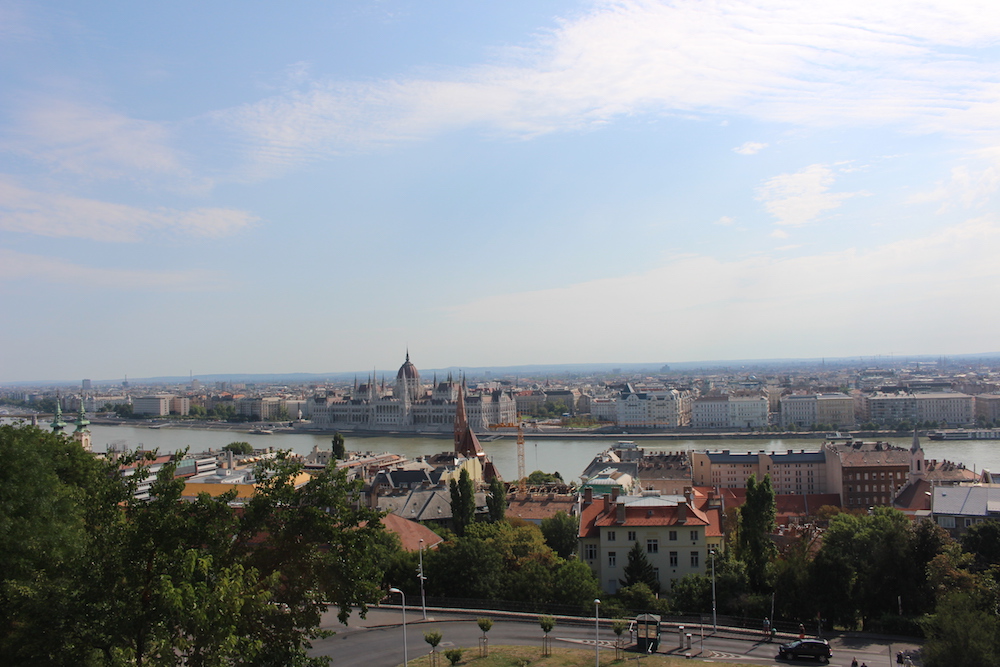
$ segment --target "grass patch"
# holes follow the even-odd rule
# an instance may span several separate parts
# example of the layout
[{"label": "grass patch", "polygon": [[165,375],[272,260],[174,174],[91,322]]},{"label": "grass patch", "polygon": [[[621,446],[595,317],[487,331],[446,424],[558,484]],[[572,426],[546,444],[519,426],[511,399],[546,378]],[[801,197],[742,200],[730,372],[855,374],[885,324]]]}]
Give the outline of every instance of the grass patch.
[{"label": "grass patch", "polygon": [[[593,667],[595,663],[594,650],[553,647],[551,655],[542,657],[540,647],[526,646],[490,646],[490,656],[483,658],[479,657],[479,647],[463,647],[463,658],[457,663],[457,667]],[[614,660],[614,649],[601,649],[601,667],[677,667],[705,662],[698,659],[686,659],[682,657],[656,654],[650,655],[626,652],[624,660]],[[430,667],[430,657],[426,654],[421,657],[409,660],[410,667]],[[712,660],[713,665],[733,667],[760,667],[749,663]],[[449,662],[439,654],[438,666],[442,667]]]}]

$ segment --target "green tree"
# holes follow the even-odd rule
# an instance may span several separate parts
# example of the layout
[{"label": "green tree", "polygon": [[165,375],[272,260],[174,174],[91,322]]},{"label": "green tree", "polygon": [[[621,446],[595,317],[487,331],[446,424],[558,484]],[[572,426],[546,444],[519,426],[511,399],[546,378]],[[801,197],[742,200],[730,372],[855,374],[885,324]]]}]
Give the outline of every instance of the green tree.
[{"label": "green tree", "polygon": [[128,403],[121,403],[115,405],[113,409],[117,416],[124,419],[134,418],[134,413],[133,406]]},{"label": "green tree", "polygon": [[452,521],[455,532],[460,537],[465,535],[466,528],[474,522],[476,506],[475,490],[468,471],[463,468],[458,480],[452,479],[450,483],[450,490],[452,517]]},{"label": "green tree", "polygon": [[638,584],[645,584],[654,595],[659,592],[660,587],[655,570],[647,558],[645,551],[637,540],[629,551],[626,565],[624,569],[624,579],[620,580],[620,584],[624,587],[628,587]]},{"label": "green tree", "polygon": [[649,585],[643,582],[640,582],[625,586],[618,590],[617,597],[626,609],[636,613],[641,612],[656,612],[661,611],[660,601]]},{"label": "green tree", "polygon": [[552,601],[556,603],[576,606],[580,608],[589,608],[593,599],[601,597],[601,589],[596,576],[587,564],[575,558],[564,560],[559,563],[553,577],[553,594]]},{"label": "green tree", "polygon": [[541,628],[546,635],[551,632],[555,625],[555,619],[550,616],[539,616],[538,620]]},{"label": "green tree", "polygon": [[242,441],[236,441],[228,444],[223,447],[223,451],[231,451],[235,454],[240,455],[247,455],[253,453],[253,447],[248,442]]},{"label": "green tree", "polygon": [[890,508],[878,507],[869,515],[858,516],[845,513],[833,517],[823,539],[823,545],[813,563],[814,592],[825,616],[849,626],[859,620],[864,624],[877,617],[897,614],[900,600],[905,611],[911,613],[923,611],[917,608],[925,575],[915,557],[913,524],[904,514]]},{"label": "green tree", "polygon": [[935,613],[927,617],[923,623],[926,639],[922,654],[923,664],[929,667],[976,667],[995,664],[1000,653],[1000,620],[995,612],[996,596],[986,596],[972,592],[955,592],[944,596],[939,602]]},{"label": "green tree", "polygon": [[537,470],[529,474],[527,478],[527,485],[534,485],[557,484],[562,484],[563,480],[559,472],[547,473]]},{"label": "green tree", "polygon": [[[426,582],[428,595],[443,597],[481,599],[490,599],[499,598],[504,588],[504,560],[500,553],[483,539],[473,538],[460,538],[441,544],[436,550],[425,553],[425,567],[428,578]],[[454,574],[461,573],[461,577]]]},{"label": "green tree", "polygon": [[[354,507],[350,500],[359,490],[343,473],[326,472],[297,487],[300,465],[283,456],[258,468],[259,488],[240,513],[231,505],[236,491],[181,502],[184,480],[174,478],[175,465],[164,465],[151,487],[149,500],[135,499],[136,486],[147,476],[141,460],[133,475],[124,476],[117,465],[91,456],[73,441],[29,427],[1,426],[0,431],[0,619],[0,664],[13,665],[159,664],[165,655],[189,665],[256,664],[314,664],[305,653],[330,600],[344,621],[355,604],[363,612],[377,591],[379,559],[355,558],[372,550],[382,532],[377,513]],[[8,494],[35,499],[33,510]],[[7,539],[31,531],[33,540]],[[7,479],[9,472],[27,473]]]},{"label": "green tree", "polygon": [[432,648],[432,650],[436,650],[443,638],[442,632],[437,629],[424,632],[424,639]]},{"label": "green tree", "polygon": [[995,519],[988,519],[968,528],[960,540],[962,548],[975,557],[976,566],[981,570],[993,565],[1000,565],[1000,522]]},{"label": "green tree", "polygon": [[737,547],[736,555],[746,566],[752,591],[759,592],[765,590],[767,566],[778,551],[771,538],[771,534],[776,528],[775,519],[776,513],[775,494],[768,474],[759,484],[753,474],[747,480],[745,501],[738,511]]},{"label": "green tree", "polygon": [[505,485],[498,477],[494,477],[491,481],[487,498],[487,505],[490,521],[495,522],[504,521],[507,507],[507,493]]},{"label": "green tree", "polygon": [[463,654],[463,650],[459,648],[455,648],[444,651],[445,656],[449,661],[449,663],[453,666],[460,662]]},{"label": "green tree", "polygon": [[332,439],[332,452],[334,457],[339,460],[342,460],[346,458],[346,448],[344,436],[339,432],[335,432]]},{"label": "green tree", "polygon": [[541,530],[547,544],[562,558],[568,558],[578,550],[579,519],[560,510],[553,516],[541,521]]}]

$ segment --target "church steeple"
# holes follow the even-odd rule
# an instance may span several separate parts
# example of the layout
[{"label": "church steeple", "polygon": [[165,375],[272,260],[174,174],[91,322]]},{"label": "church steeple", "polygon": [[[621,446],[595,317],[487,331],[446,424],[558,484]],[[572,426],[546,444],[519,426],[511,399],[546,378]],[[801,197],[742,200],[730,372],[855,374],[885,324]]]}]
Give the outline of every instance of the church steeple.
[{"label": "church steeple", "polygon": [[57,391],[55,415],[50,425],[54,433],[62,433],[67,424],[62,417],[61,399]]},{"label": "church steeple", "polygon": [[72,437],[79,442],[83,449],[89,452],[92,450],[91,434],[87,426],[91,423],[86,417],[83,398],[81,395],[81,401],[77,419],[75,423],[76,428]]},{"label": "church steeple", "polygon": [[909,477],[911,482],[925,477],[926,470],[924,452],[920,444],[916,429],[914,430],[912,442],[910,450],[910,472]]}]

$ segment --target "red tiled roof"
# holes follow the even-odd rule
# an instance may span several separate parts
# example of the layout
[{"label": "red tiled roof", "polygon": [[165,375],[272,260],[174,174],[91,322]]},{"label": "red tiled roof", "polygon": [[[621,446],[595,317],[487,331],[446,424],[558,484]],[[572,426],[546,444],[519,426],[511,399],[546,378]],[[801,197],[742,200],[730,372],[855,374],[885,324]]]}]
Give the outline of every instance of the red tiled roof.
[{"label": "red tiled roof", "polygon": [[399,538],[403,549],[414,553],[420,549],[420,540],[423,539],[425,549],[435,548],[442,540],[435,532],[418,523],[390,513],[381,518],[381,522],[387,531],[396,534]]}]

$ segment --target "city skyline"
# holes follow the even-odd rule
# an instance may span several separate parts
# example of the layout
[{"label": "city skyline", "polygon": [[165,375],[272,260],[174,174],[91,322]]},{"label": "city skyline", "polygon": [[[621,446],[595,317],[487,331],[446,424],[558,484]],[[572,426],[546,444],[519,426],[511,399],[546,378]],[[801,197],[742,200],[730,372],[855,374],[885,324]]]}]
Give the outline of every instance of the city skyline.
[{"label": "city skyline", "polygon": [[1000,286],[1000,125],[1000,6],[988,2],[860,3],[797,7],[775,2],[605,1],[471,5],[393,0],[361,5],[248,6],[233,3],[114,6],[0,0],[0,72],[6,93],[0,104],[0,243],[0,382],[230,373],[348,372],[365,363],[390,370],[409,346],[423,368],[619,362],[976,354],[993,352],[1000,318],[988,299]]}]

